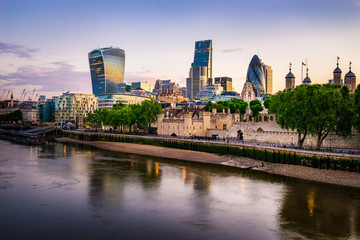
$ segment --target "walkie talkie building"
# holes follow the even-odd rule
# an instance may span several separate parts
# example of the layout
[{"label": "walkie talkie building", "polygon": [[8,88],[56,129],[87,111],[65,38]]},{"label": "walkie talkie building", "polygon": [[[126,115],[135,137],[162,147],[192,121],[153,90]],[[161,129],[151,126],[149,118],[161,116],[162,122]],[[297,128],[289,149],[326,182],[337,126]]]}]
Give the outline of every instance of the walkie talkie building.
[{"label": "walkie talkie building", "polygon": [[96,96],[102,94],[115,94],[119,92],[117,88],[118,84],[123,83],[124,78],[125,58],[125,51],[121,49],[117,48],[110,48],[102,48],[96,49],[92,51],[88,54],[91,76],[93,93]]}]

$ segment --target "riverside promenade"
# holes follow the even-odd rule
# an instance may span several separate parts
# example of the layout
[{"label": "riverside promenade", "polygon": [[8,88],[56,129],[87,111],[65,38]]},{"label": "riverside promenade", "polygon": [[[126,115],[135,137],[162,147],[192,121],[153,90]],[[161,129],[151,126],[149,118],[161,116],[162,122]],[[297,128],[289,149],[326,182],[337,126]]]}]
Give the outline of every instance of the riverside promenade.
[{"label": "riverside promenade", "polygon": [[[286,176],[320,182],[360,188],[360,173],[326,169],[321,169],[304,166],[266,162],[245,157],[224,154],[219,154],[166,147],[122,142],[98,141],[85,141],[66,137],[56,139],[57,141],[67,143],[74,143],[87,145],[111,151],[152,156],[183,161],[196,162],[210,164],[225,165],[245,169],[251,169],[264,172]],[[356,161],[360,161],[360,156],[352,154],[329,153],[292,149],[286,149],[286,151],[308,154],[316,154],[320,156],[324,156],[324,154],[335,157],[348,157]],[[165,138],[150,136],[135,136],[137,137],[150,140],[169,139]],[[194,139],[181,139],[181,141],[186,141],[203,143],[205,141]],[[266,146],[270,150],[283,150],[285,149]],[[76,131],[64,131],[70,133],[79,133]],[[121,136],[125,136],[134,137],[134,135],[125,135],[121,134]],[[176,138],[171,138],[174,140],[180,140]],[[119,134],[109,134],[118,136]],[[94,133],[85,133],[89,135]],[[252,144],[248,147],[254,147]]]}]

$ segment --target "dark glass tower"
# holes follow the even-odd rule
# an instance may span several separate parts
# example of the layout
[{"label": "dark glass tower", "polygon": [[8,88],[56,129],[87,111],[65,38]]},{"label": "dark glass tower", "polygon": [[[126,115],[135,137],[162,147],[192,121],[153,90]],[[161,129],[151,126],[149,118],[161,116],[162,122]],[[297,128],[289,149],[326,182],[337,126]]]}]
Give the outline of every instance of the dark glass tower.
[{"label": "dark glass tower", "polygon": [[264,87],[265,77],[264,70],[264,66],[261,62],[261,61],[257,55],[254,55],[249,65],[246,81],[252,83],[254,89],[255,95],[255,97],[262,97],[264,94]]},{"label": "dark glass tower", "polygon": [[113,48],[104,48],[96,49],[92,51],[88,54],[92,83],[93,94],[97,96],[101,94],[114,94],[118,93],[117,87],[119,83],[123,83],[124,76],[125,60],[125,54],[124,50],[117,48]]},{"label": "dark glass tower", "polygon": [[208,83],[212,83],[212,40],[206,40],[200,41],[195,42],[195,47],[194,60],[191,66],[189,76],[189,80],[187,80],[187,94],[189,99],[193,100],[197,94],[202,88],[202,87]]},{"label": "dark glass tower", "polygon": [[206,40],[202,41],[199,41],[195,42],[195,48],[194,61],[192,65],[194,67],[207,67],[207,75],[208,79],[212,79],[212,40]]}]

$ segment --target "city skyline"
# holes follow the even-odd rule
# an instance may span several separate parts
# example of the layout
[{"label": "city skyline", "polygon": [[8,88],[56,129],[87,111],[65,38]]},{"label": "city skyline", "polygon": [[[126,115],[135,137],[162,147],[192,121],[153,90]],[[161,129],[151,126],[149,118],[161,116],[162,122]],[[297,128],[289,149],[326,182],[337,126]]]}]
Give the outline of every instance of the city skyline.
[{"label": "city skyline", "polygon": [[352,70],[356,75],[360,75],[360,34],[358,30],[360,19],[360,1],[348,0],[330,0],[304,1],[278,0],[272,1],[260,0],[252,3],[237,1],[183,1],[179,2],[157,1],[153,2],[141,1],[104,1],[103,5],[111,8],[96,7],[95,1],[12,1],[0,0],[0,59],[2,63],[0,69],[0,90],[9,89],[14,91],[15,96],[19,96],[24,88],[31,93],[35,87],[37,93],[52,96],[66,91],[91,93],[91,82],[87,54],[91,49],[109,46],[118,47],[126,51],[127,56],[124,82],[145,81],[154,83],[156,79],[169,79],[185,87],[190,64],[193,58],[194,42],[208,39],[212,39],[213,55],[213,76],[227,76],[233,78],[233,86],[237,92],[241,92],[246,76],[248,65],[253,55],[257,54],[273,71],[273,93],[285,89],[285,77],[288,72],[289,61],[293,63],[292,72],[295,76],[296,86],[301,83],[301,63],[307,59],[312,84],[329,82],[336,67],[336,57],[340,56],[339,68],[346,74],[351,60]]}]

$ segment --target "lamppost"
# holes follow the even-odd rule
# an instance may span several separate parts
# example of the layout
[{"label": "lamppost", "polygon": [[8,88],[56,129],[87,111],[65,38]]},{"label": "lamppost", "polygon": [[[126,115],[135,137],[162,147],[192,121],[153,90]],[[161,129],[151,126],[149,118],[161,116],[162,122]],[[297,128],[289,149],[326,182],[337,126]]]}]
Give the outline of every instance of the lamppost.
[{"label": "lamppost", "polygon": [[312,143],[313,139],[311,139],[311,151],[312,149]]},{"label": "lamppost", "polygon": [[293,148],[293,136],[292,134],[291,141],[291,145]]}]

